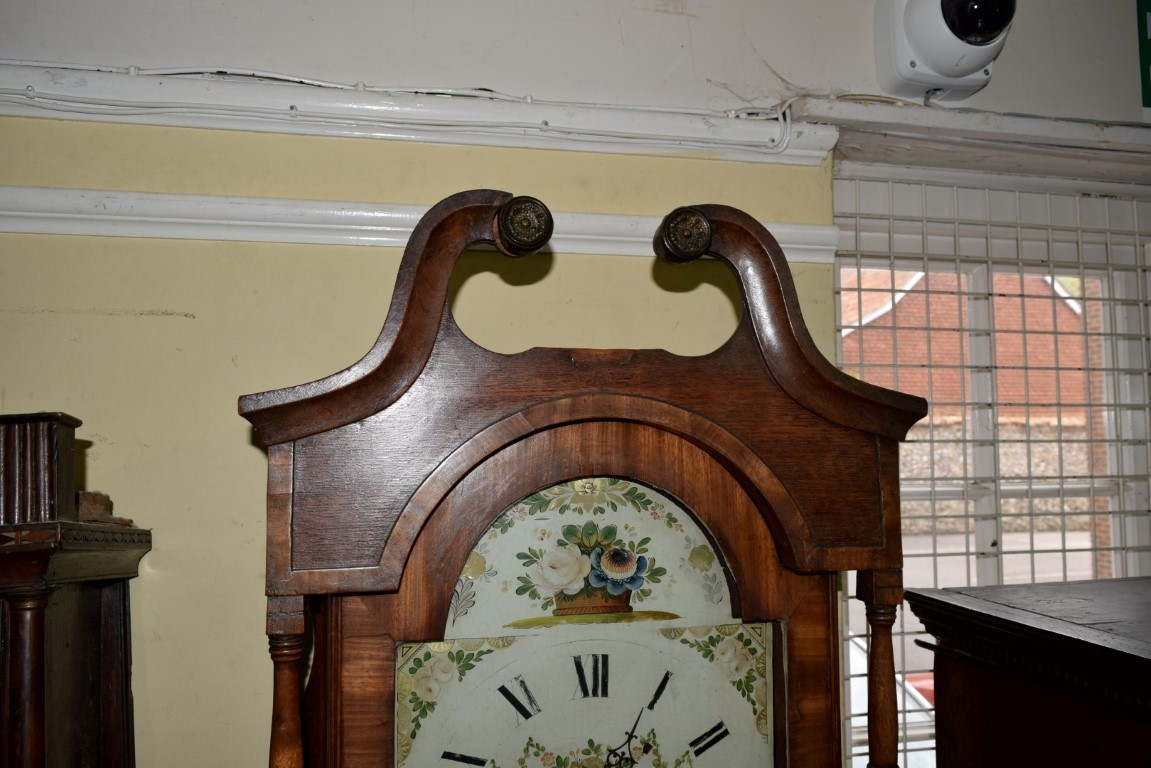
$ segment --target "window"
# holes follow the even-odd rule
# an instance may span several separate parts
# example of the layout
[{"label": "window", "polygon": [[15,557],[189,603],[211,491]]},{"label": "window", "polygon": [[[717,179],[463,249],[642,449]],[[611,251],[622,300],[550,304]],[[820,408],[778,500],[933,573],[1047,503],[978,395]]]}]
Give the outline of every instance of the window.
[{"label": "window", "polygon": [[[1151,330],[1149,323],[1151,201],[843,178],[834,185],[841,244],[837,258],[838,354],[841,368],[862,380],[926,397],[931,412],[910,434],[900,456],[906,587],[946,587],[1151,575],[1151,526],[1148,449]],[[903,766],[934,765],[929,652],[914,644],[923,629],[906,609],[896,625],[896,662],[902,676]],[[848,644],[864,642],[865,624],[858,601],[845,599]],[[847,670],[852,723],[866,707],[866,697],[852,696],[850,679],[865,669]],[[865,734],[855,734],[848,753],[866,754]]]}]

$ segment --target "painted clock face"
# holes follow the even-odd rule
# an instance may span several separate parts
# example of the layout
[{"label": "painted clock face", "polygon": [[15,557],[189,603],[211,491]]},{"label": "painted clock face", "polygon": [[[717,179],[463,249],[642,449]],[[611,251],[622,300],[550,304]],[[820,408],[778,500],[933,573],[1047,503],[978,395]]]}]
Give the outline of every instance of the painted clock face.
[{"label": "painted clock face", "polygon": [[624,479],[582,478],[535,492],[499,515],[473,550],[456,583],[444,642],[399,644],[396,671],[396,768],[449,768],[463,764],[491,768],[600,768],[607,766],[771,765],[772,644],[770,626],[735,624],[721,555],[687,509],[656,489]]}]

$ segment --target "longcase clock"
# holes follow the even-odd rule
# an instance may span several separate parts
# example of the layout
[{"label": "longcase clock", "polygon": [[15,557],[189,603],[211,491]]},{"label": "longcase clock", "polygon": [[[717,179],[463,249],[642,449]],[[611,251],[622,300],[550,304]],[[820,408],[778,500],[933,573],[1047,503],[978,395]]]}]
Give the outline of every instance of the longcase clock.
[{"label": "longcase clock", "polygon": [[895,683],[890,629],[902,596],[898,485],[898,444],[927,409],[924,400],[863,383],[837,371],[816,351],[802,320],[787,264],[772,235],[745,213],[720,205],[696,205],[669,213],[654,236],[655,254],[675,264],[707,255],[729,263],[744,292],[743,315],[732,337],[712,354],[686,358],[658,350],[533,349],[509,356],[478,347],[457,328],[447,302],[450,274],[463,251],[484,242],[515,258],[542,248],[552,232],[551,214],[540,201],[486,189],[452,195],[429,211],[410,237],[383,330],[372,349],[353,366],[318,381],[240,398],[240,409],[268,451],[268,634],[274,669],[271,765],[408,768],[599,768],[603,766],[832,766],[842,762],[837,588],[839,572],[855,569],[870,628],[868,727],[872,766],[896,765]]}]

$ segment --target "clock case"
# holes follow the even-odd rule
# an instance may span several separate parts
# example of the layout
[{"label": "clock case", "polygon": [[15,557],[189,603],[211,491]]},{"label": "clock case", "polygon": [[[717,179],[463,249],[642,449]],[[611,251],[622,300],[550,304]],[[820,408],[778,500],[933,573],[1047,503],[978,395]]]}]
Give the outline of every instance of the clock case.
[{"label": "clock case", "polygon": [[484,243],[516,258],[542,248],[552,233],[552,217],[541,202],[489,189],[455,194],[433,207],[416,226],[405,251],[385,323],[375,344],[358,363],[318,381],[242,397],[239,409],[268,453],[267,631],[274,672],[270,766],[351,768],[392,766],[396,642],[442,639],[454,584],[474,544],[499,513],[530,493],[576,477],[625,477],[662,489],[690,508],[724,557],[736,622],[777,622],[776,765],[798,768],[842,765],[839,573],[854,569],[869,625],[868,732],[872,766],[896,766],[897,727],[891,629],[902,595],[898,444],[927,410],[925,400],[864,383],[837,370],[819,353],[806,330],[785,256],[771,234],[748,214],[723,205],[700,205],[675,210],[664,219],[654,237],[655,255],[677,264],[705,255],[727,262],[743,290],[743,312],[734,334],[706,356],[686,357],[659,350],[534,348],[511,356],[483,349],[460,332],[449,307],[449,281],[463,252]]}]

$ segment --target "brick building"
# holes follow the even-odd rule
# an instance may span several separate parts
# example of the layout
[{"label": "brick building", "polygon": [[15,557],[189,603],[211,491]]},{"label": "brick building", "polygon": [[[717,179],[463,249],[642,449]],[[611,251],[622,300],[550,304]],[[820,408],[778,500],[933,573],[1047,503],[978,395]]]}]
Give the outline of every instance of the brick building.
[{"label": "brick building", "polygon": [[[1106,512],[1109,499],[1056,490],[1109,474],[1102,408],[1092,408],[1105,400],[1105,384],[1103,370],[1103,345],[1096,342],[1102,322],[1097,279],[1053,279],[1043,275],[996,273],[991,278],[989,291],[973,292],[965,276],[954,272],[921,272],[878,269],[844,269],[840,275],[841,363],[844,370],[869,382],[924,396],[930,404],[930,416],[913,430],[901,457],[904,482],[959,487],[972,476],[975,408],[986,403],[972,387],[972,373],[983,370],[973,364],[973,349],[989,338],[983,328],[993,331],[991,359],[998,477],[1002,487],[1026,488],[1013,497],[1006,493],[999,504],[1004,530],[1092,529],[1097,546],[1110,542],[1110,522]],[[905,529],[909,532],[956,532],[969,529],[971,509],[969,500],[905,502]],[[1101,575],[1111,567],[1103,561],[1096,563]]]},{"label": "brick building", "polygon": [[[960,274],[873,270],[844,270],[841,285],[841,312],[844,328],[840,354],[844,369],[870,382],[923,396],[930,402],[933,421],[960,419],[964,405],[971,402],[970,306],[975,297]],[[1067,284],[1078,291],[1079,281],[1056,282],[1045,276],[996,273],[991,282],[990,323],[995,332],[994,359],[996,396],[1002,421],[1025,420],[1084,424],[1090,400],[1086,373],[1089,363],[1086,345],[1088,323],[1082,299],[1072,296]]]}]

